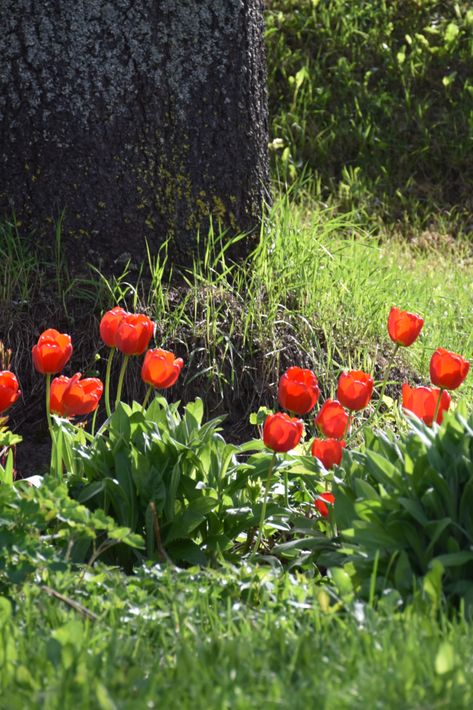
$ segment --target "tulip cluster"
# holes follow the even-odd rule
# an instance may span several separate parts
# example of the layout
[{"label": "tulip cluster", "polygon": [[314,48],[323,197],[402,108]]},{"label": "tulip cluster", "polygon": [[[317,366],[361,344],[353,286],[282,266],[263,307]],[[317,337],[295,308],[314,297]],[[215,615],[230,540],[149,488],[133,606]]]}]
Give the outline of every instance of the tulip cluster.
[{"label": "tulip cluster", "polygon": [[[341,463],[348,433],[355,413],[368,407],[373,395],[374,381],[372,375],[359,370],[345,371],[340,375],[337,390],[337,399],[327,399],[314,418],[315,428],[324,438],[315,437],[311,444],[311,454],[320,461],[327,470]],[[318,381],[314,371],[291,366],[280,378],[278,389],[279,405],[290,414],[280,412],[268,415],[264,424],[262,434],[265,445],[274,452],[288,452],[301,442],[304,430],[304,422],[293,415],[303,417],[315,409],[320,393]],[[457,389],[466,377],[469,369],[469,362],[459,355],[440,348],[433,354],[430,365],[430,374],[433,387],[411,387],[405,382],[402,387],[402,404],[404,409],[412,412],[430,426],[435,422],[441,423],[444,412],[448,410],[451,400],[448,390]],[[416,314],[401,310],[393,306],[390,311],[387,324],[388,333],[395,346],[393,355],[385,373],[375,413],[379,410],[390,370],[395,354],[400,347],[409,347],[418,339],[425,320]],[[333,494],[328,491],[318,496],[314,503],[317,510],[324,518],[328,516],[327,503],[334,504]]]},{"label": "tulip cluster", "polygon": [[69,361],[73,351],[71,337],[67,334],[63,334],[54,329],[48,329],[41,334],[36,345],[32,348],[32,355],[33,363],[37,371],[46,376],[47,380],[47,400],[46,404],[49,424],[51,413],[66,417],[80,416],[92,413],[97,409],[103,390],[103,386],[100,380],[95,378],[83,378],[80,372],[70,378],[63,376],[56,377],[51,381],[51,375],[61,372]]},{"label": "tulip cluster", "polygon": [[175,384],[184,365],[183,359],[175,357],[174,353],[161,349],[147,349],[154,332],[154,324],[146,315],[128,313],[118,306],[104,314],[100,324],[100,333],[103,341],[111,350],[107,371],[106,386],[106,412],[110,414],[109,397],[109,388],[110,366],[114,351],[118,349],[125,357],[120,375],[116,402],[120,401],[121,389],[125,368],[129,357],[141,355],[146,352],[141,371],[142,380],[152,389],[167,389]]},{"label": "tulip cluster", "polygon": [[[312,452],[323,464],[328,469],[340,463],[347,433],[351,422],[351,413],[366,408],[372,397],[374,382],[372,376],[362,371],[348,371],[341,374],[338,385],[337,400],[327,399],[315,418],[315,426],[327,439],[315,438],[312,444]],[[316,375],[313,371],[292,366],[279,378],[278,397],[281,407],[293,414],[305,416],[315,408],[320,392]],[[300,442],[303,432],[303,425],[301,421],[286,414],[279,413],[268,416],[263,429],[263,440],[267,447],[278,452],[284,452],[293,448]]]},{"label": "tulip cluster", "polygon": [[[104,393],[107,415],[111,414],[109,394],[112,358],[117,350],[123,355],[116,396],[116,404],[120,401],[125,371],[129,358],[144,355],[140,376],[148,388],[144,404],[154,389],[166,390],[176,383],[184,365],[184,361],[165,349],[149,347],[156,327],[149,317],[143,314],[130,313],[117,306],[103,315],[100,324],[100,335],[105,345],[110,349],[104,386],[99,378],[83,378],[81,372],[68,377],[61,373],[71,359],[73,348],[70,336],[53,329],[44,330],[32,350],[32,360],[37,371],[46,376],[46,396],[48,421],[52,434],[51,413],[68,418],[87,416],[97,411]],[[276,454],[289,452],[300,444],[304,435],[304,417],[312,416],[316,434],[310,443],[310,452],[328,471],[340,464],[356,414],[369,406],[373,396],[374,382],[372,375],[361,370],[343,371],[339,377],[335,399],[326,399],[315,414],[320,395],[319,381],[313,370],[292,366],[281,376],[278,387],[278,401],[283,410],[267,416],[262,429],[263,444],[274,452],[267,479],[263,509],[256,549],[259,543],[272,473],[277,461]],[[457,389],[464,382],[469,370],[469,362],[462,356],[439,347],[433,354],[430,363],[431,386],[412,387],[407,383],[402,384],[402,406],[423,420],[427,425],[440,424],[451,403],[450,391]],[[369,422],[382,404],[384,391],[395,355],[400,347],[409,347],[418,339],[424,324],[423,317],[392,306],[387,321],[388,334],[394,344],[394,351],[385,372],[377,404],[369,417],[365,417],[364,423]],[[6,369],[0,372],[0,414],[13,405],[21,395],[18,380],[13,373]],[[329,506],[334,504],[333,493],[325,490],[313,503],[321,517],[329,517]],[[287,479],[286,475],[285,492],[287,502]]]},{"label": "tulip cluster", "polygon": [[[82,378],[82,373],[77,373],[71,378],[61,375],[51,380],[51,376],[60,373],[70,360],[73,350],[70,336],[50,328],[42,333],[32,351],[33,363],[37,371],[47,377],[47,413],[50,426],[50,413],[69,418],[88,415],[96,411],[104,391],[104,385],[99,378]],[[120,376],[117,399],[119,402],[126,363],[129,357],[142,355],[147,349],[154,331],[154,324],[146,315],[129,313],[118,306],[104,314],[100,324],[100,334],[103,341],[110,348],[112,357],[115,350],[119,350],[125,357]],[[164,350],[158,349],[147,351],[142,368],[142,380],[153,388],[165,389],[171,387],[177,380],[183,365],[183,360]],[[11,372],[0,373],[0,411],[11,405],[20,395],[17,380]],[[108,394],[111,360],[110,356],[107,367],[106,390],[107,413],[110,414]]]},{"label": "tulip cluster", "polygon": [[417,387],[411,387],[405,382],[402,388],[402,401],[404,409],[412,412],[430,427],[434,421],[439,424],[443,421],[443,413],[449,409],[451,401],[451,396],[447,390],[455,390],[464,382],[469,370],[469,362],[460,355],[439,347],[432,355],[430,363],[430,378],[434,387],[421,386]]}]

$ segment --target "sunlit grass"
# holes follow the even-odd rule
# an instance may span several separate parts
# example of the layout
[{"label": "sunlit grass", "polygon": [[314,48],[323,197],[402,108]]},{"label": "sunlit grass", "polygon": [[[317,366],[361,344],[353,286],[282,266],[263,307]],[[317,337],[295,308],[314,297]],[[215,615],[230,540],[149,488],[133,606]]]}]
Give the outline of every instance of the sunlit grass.
[{"label": "sunlit grass", "polygon": [[[473,641],[468,622],[449,619],[442,613],[435,615],[428,605],[401,611],[382,603],[378,610],[362,603],[341,606],[311,579],[249,567],[208,572],[159,570],[129,578],[104,569],[75,579],[72,572],[47,580],[64,595],[66,602],[47,596],[38,585],[27,585],[16,598],[11,620],[2,605],[2,645],[12,654],[0,663],[1,710],[43,707],[52,710],[59,708],[242,708],[318,707],[335,708],[469,708],[473,700]],[[67,603],[77,601],[98,617],[90,622]]]}]

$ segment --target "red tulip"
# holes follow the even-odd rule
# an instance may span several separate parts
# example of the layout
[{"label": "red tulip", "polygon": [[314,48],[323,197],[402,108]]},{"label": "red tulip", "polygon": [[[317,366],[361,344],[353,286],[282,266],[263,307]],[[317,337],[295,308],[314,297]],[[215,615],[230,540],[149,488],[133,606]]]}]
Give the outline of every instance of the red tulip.
[{"label": "red tulip", "polygon": [[1,414],[17,401],[21,394],[18,381],[14,373],[7,370],[0,372],[0,412]]},{"label": "red tulip", "polygon": [[263,430],[263,440],[266,446],[276,452],[286,452],[294,448],[299,442],[303,433],[303,422],[296,418],[291,418],[288,414],[279,412],[275,414],[268,415],[264,423]]},{"label": "red tulip", "polygon": [[416,340],[420,333],[424,323],[424,319],[417,315],[407,311],[403,311],[393,306],[390,311],[388,318],[388,332],[391,340],[398,345],[408,347]]},{"label": "red tulip", "polygon": [[141,375],[144,382],[158,389],[165,389],[170,387],[175,384],[185,362],[180,358],[176,359],[173,353],[160,349],[154,349],[147,352],[145,356],[141,372]]},{"label": "red tulip", "polygon": [[154,331],[154,324],[145,314],[126,314],[122,319],[118,326],[115,338],[116,346],[124,355],[140,355],[144,353],[148,346]]},{"label": "red tulip", "polygon": [[66,417],[80,416],[92,413],[98,406],[101,397],[103,393],[103,384],[98,378],[89,378],[81,379],[81,374],[77,373],[71,378],[61,376],[53,379],[51,383],[50,400],[50,407],[51,413]]},{"label": "red tulip", "polygon": [[328,492],[323,493],[318,495],[314,502],[315,507],[322,516],[326,518],[329,517],[329,510],[326,504],[334,505],[335,501],[335,497],[332,493]]},{"label": "red tulip", "polygon": [[351,371],[342,373],[339,379],[337,394],[337,398],[343,406],[353,411],[361,410],[369,404],[373,392],[374,382],[372,376],[362,371]]},{"label": "red tulip", "polygon": [[318,399],[320,392],[317,379],[313,371],[296,367],[290,367],[282,376],[279,383],[278,395],[279,401],[282,407],[291,412],[301,415],[307,414],[314,408]]},{"label": "red tulip", "polygon": [[60,372],[65,366],[71,357],[73,348],[72,347],[70,335],[60,333],[54,329],[48,329],[41,334],[36,345],[32,349],[32,353],[33,363],[37,371],[43,374],[54,374]]},{"label": "red tulip", "polygon": [[314,439],[311,449],[313,456],[320,460],[327,470],[333,468],[333,466],[341,464],[343,449],[346,445],[344,441],[340,441],[332,438],[327,439]]},{"label": "red tulip", "polygon": [[100,322],[100,335],[104,343],[109,347],[116,347],[116,338],[117,330],[122,320],[128,314],[125,310],[118,306],[105,313]]},{"label": "red tulip", "polygon": [[327,399],[315,418],[315,424],[326,437],[337,439],[342,439],[346,433],[349,423],[349,416],[347,412],[337,400],[333,400]]},{"label": "red tulip", "polygon": [[[403,408],[413,413],[429,426],[432,426],[435,412],[441,390],[434,388],[421,386],[419,387],[411,387],[405,382],[402,387],[402,402]],[[451,398],[450,394],[444,390],[441,394],[440,404],[438,410],[436,421],[440,424],[443,418],[443,413],[449,409]]]},{"label": "red tulip", "polygon": [[430,364],[430,377],[433,384],[441,388],[452,390],[457,388],[462,384],[468,373],[470,365],[468,361],[460,355],[449,351],[439,347],[432,356]]}]

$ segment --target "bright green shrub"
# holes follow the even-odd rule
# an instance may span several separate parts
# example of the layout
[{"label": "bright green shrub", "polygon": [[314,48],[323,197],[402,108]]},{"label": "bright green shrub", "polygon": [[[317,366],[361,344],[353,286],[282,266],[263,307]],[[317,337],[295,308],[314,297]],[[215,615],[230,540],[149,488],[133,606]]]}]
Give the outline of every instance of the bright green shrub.
[{"label": "bright green shrub", "polygon": [[239,447],[227,443],[219,432],[221,417],[203,423],[203,402],[198,399],[179,410],[179,403],[169,404],[163,397],[156,397],[147,409],[135,401],[131,406],[121,403],[94,437],[65,419],[55,418],[56,449],[61,451],[55,474],[66,476],[72,496],[95,511],[102,510],[121,526],[125,526],[146,539],[146,552],[117,547],[107,558],[108,562],[118,563],[128,570],[145,557],[150,560],[171,562],[178,565],[215,563],[224,559],[235,561],[249,553],[255,541],[263,509],[263,488],[266,484],[269,467],[274,471],[270,483],[268,504],[264,512],[264,549],[286,561],[294,563],[309,552],[316,553],[334,547],[320,528],[313,501],[317,494],[325,489],[320,468],[315,458],[310,456],[278,454],[272,464],[273,452],[266,449],[260,439],[250,441]]},{"label": "bright green shrub", "polygon": [[363,204],[368,208],[397,214],[410,208],[420,214],[424,206],[470,204],[472,169],[469,157],[473,134],[473,8],[467,0],[448,3],[438,0],[272,0],[267,3],[267,38],[269,69],[269,89],[273,139],[280,139],[279,145],[273,145],[283,175],[293,176],[306,164],[320,177],[325,193],[335,194],[349,205]]},{"label": "bright green shrub", "polygon": [[142,546],[142,539],[127,528],[117,526],[114,521],[100,510],[92,512],[69,496],[66,484],[47,476],[38,488],[22,482],[12,485],[0,484],[0,594],[11,585],[22,583],[28,576],[51,569],[65,569],[72,561],[83,562],[92,562],[107,550],[116,545],[121,544],[137,548]]},{"label": "bright green shrub", "polygon": [[[102,508],[118,522],[145,536],[147,557],[152,559],[204,564],[218,552],[227,548],[236,532],[230,516],[224,516],[223,512],[234,503],[229,494],[244,486],[246,477],[239,484],[233,475],[237,464],[234,455],[236,447],[226,443],[219,433],[219,417],[203,424],[203,402],[199,399],[186,405],[182,415],[178,411],[179,403],[168,404],[164,398],[157,397],[147,409],[135,402],[131,406],[121,403],[96,437],[84,436],[80,444],[81,432],[64,420],[59,420],[66,448],[70,448],[70,483],[73,495],[92,508]],[[127,569],[134,563],[131,555],[126,550],[119,560]]]},{"label": "bright green shrub", "polygon": [[366,596],[375,577],[377,592],[395,587],[404,597],[410,595],[415,588],[443,572],[443,590],[447,598],[457,603],[462,598],[468,607],[473,608],[473,416],[466,420],[461,407],[456,412],[447,414],[441,427],[435,432],[418,420],[410,422],[410,430],[398,439],[381,432],[367,432],[365,450],[361,452],[347,452],[342,465],[345,477],[334,486],[336,499],[335,515],[343,546],[356,587]]}]

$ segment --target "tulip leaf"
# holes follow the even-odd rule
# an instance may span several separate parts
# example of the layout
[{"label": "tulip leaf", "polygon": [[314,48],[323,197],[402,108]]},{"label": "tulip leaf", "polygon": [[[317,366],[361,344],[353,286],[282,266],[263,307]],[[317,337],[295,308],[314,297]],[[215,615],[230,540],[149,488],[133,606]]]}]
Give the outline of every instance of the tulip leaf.
[{"label": "tulip leaf", "polygon": [[444,568],[460,566],[473,560],[473,551],[459,551],[456,552],[439,555],[434,559],[441,564]]},{"label": "tulip leaf", "polygon": [[186,537],[205,520],[205,516],[218,505],[218,500],[211,498],[199,498],[191,503],[183,512],[175,516],[174,520],[166,536],[166,544],[175,540]]}]

